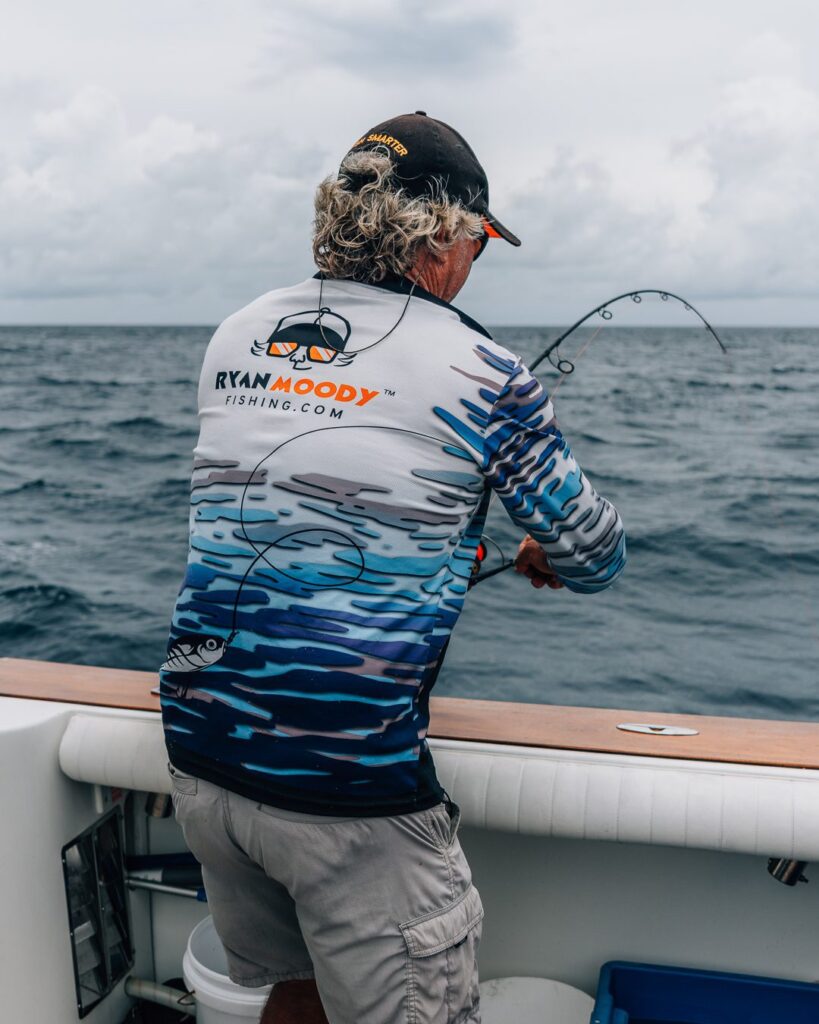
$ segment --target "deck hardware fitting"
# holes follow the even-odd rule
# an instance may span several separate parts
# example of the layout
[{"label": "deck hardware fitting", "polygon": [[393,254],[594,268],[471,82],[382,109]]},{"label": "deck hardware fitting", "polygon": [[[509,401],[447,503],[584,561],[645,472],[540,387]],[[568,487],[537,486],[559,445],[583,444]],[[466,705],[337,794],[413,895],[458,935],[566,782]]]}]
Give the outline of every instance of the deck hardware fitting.
[{"label": "deck hardware fitting", "polygon": [[698,735],[699,731],[695,729],[681,726],[646,723],[619,723],[616,728],[623,731],[655,735],[670,736],[691,736]]},{"label": "deck hardware fitting", "polygon": [[768,859],[767,871],[775,879],[791,887],[795,886],[800,882],[806,883],[810,880],[805,876],[804,872],[807,867],[807,862],[786,858],[772,858]]}]

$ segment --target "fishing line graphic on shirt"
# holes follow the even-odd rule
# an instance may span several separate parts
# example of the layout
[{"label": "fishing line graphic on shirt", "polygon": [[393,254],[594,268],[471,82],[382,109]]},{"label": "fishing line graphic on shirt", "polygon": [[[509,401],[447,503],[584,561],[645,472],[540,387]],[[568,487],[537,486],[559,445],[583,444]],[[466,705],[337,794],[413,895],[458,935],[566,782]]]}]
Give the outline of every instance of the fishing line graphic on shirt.
[{"label": "fishing line graphic on shirt", "polygon": [[[338,430],[398,432],[440,444],[440,438],[400,428],[372,425],[357,427],[318,428],[286,439],[270,452],[249,472],[238,469],[239,464],[194,467],[211,470],[204,477],[194,481],[192,501],[197,501],[196,489],[242,484],[235,538],[247,541],[255,555],[240,578],[233,600],[229,636],[185,634],[171,641],[162,670],[176,674],[195,673],[219,662],[239,632],[239,609],[244,588],[259,565],[273,571],[276,581],[288,580],[312,592],[355,585],[364,575],[389,577],[388,567],[366,557],[366,536],[377,539],[380,535],[364,524],[368,518],[418,535],[420,550],[445,550],[442,542],[458,518],[433,507],[425,512],[389,503],[375,496],[391,494],[390,488],[312,473],[294,474],[287,480],[274,481],[274,487],[302,498],[296,505],[321,513],[321,501],[334,506],[334,517],[348,520],[363,538],[359,541],[349,533],[325,525],[273,526],[250,525],[266,521],[247,509],[252,485],[268,485],[266,463],[284,447],[309,435]],[[318,576],[295,575],[273,559],[275,549],[292,549],[305,545],[319,547],[327,542],[356,553],[349,565],[333,571],[325,561]],[[462,484],[469,493],[460,499],[473,506],[476,499],[476,484],[467,474],[451,472],[439,480],[449,488],[448,499],[438,498],[439,503],[453,507],[453,489]],[[436,482],[436,475],[419,467],[411,472],[420,480]],[[175,697],[184,696],[188,684],[178,682],[172,686]],[[229,496],[218,492],[210,498],[221,505]],[[225,566],[229,564],[205,555],[203,561]],[[438,527],[446,531],[439,537],[427,531]],[[222,511],[220,517],[235,518]]]}]

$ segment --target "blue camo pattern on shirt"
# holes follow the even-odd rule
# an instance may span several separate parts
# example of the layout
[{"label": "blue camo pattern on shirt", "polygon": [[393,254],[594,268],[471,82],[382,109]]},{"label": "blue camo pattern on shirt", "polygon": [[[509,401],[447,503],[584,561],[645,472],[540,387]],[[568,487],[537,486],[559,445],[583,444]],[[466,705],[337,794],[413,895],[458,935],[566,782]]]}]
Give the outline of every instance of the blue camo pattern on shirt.
[{"label": "blue camo pattern on shirt", "polygon": [[[425,697],[462,608],[491,492],[497,493],[513,520],[542,544],[569,589],[589,593],[606,587],[622,571],[625,555],[623,531],[615,509],[592,490],[556,426],[551,404],[539,383],[500,347],[478,344],[450,370],[458,375],[460,398],[449,407],[418,410],[418,430],[381,423],[345,424],[286,437],[287,458],[204,457],[195,462],[191,493],[191,538],[188,565],[173,617],[168,657],[160,677],[163,721],[171,743],[218,763],[224,772],[286,786],[315,798],[398,798],[414,791],[428,726]],[[290,419],[278,429],[293,431]]]},{"label": "blue camo pattern on shirt", "polygon": [[[390,488],[317,473],[296,474],[274,482],[258,471],[253,487],[275,499],[275,506],[244,513],[246,540],[236,510],[249,473],[231,468],[229,482],[222,467],[199,466],[193,489],[197,507],[188,568],[174,615],[172,639],[187,635],[237,635],[220,658],[201,673],[163,671],[162,698],[165,726],[176,741],[252,774],[297,778],[300,789],[338,793],[354,785],[380,797],[410,793],[416,785],[417,765],[428,722],[417,703],[426,680],[431,676],[461,610],[483,522],[483,482],[474,472],[436,469],[435,463],[412,472],[431,502],[428,511],[386,502]],[[449,445],[437,448],[446,460],[462,465],[466,453]],[[451,529],[464,523],[463,533],[453,538]]]},{"label": "blue camo pattern on shirt", "polygon": [[608,586],[623,570],[626,554],[624,531],[618,513],[608,501],[598,496],[573,457],[569,447],[558,428],[550,399],[538,380],[517,360],[506,359],[480,345],[477,349],[489,364],[510,374],[499,394],[486,385],[480,388],[480,397],[490,408],[462,398],[467,422],[438,407],[435,412],[458,432],[459,437],[480,457],[484,476],[514,522],[538,541],[545,550],[556,573],[568,588],[579,593],[594,593]]}]

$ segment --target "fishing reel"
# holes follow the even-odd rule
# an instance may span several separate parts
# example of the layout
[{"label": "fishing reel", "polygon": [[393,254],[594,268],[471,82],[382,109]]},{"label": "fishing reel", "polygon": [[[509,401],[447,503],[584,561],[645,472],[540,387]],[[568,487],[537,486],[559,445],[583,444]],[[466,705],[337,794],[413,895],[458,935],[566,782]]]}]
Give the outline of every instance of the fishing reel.
[{"label": "fishing reel", "polygon": [[471,567],[468,588],[469,590],[478,582],[478,578],[480,574],[483,563],[486,559],[488,552],[486,545],[482,539],[478,545],[475,554],[475,558]]}]

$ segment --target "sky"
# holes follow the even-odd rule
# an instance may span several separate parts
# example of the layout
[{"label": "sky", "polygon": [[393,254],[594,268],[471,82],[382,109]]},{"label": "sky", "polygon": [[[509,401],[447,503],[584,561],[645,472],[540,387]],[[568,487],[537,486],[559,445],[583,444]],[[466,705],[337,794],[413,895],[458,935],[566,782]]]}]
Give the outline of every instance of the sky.
[{"label": "sky", "polygon": [[[819,33],[819,6],[804,0],[688,0],[684,5],[666,0],[575,0],[570,5],[549,0],[267,0],[117,3],[6,0],[0,49],[0,323],[216,323],[263,292],[312,274],[310,243],[313,192],[358,137],[383,119],[419,108],[453,125],[469,140],[489,174],[492,211],[524,240],[520,250],[493,240],[456,303],[487,324],[567,324],[613,294],[651,286],[683,294],[716,324],[819,325],[819,67],[814,52]],[[684,310],[657,301],[620,314],[620,323],[690,323]]]}]

